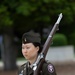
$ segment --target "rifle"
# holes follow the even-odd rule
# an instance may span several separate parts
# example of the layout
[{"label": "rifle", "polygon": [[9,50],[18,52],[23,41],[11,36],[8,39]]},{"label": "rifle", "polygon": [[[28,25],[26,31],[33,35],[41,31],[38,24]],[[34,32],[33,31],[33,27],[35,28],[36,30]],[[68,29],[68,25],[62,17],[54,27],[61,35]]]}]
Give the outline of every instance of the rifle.
[{"label": "rifle", "polygon": [[34,72],[33,75],[39,75],[39,73],[41,69],[45,59],[47,53],[50,46],[51,45],[53,36],[57,30],[60,22],[62,18],[62,13],[60,13],[58,18],[51,31],[45,43],[41,53],[39,55],[36,62],[33,64],[33,68]]}]

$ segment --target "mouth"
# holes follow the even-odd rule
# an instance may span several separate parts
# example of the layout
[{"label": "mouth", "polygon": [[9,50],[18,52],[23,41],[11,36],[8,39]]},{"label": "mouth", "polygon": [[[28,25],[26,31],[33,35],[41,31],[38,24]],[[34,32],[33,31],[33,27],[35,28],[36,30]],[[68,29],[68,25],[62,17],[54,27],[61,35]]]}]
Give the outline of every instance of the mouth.
[{"label": "mouth", "polygon": [[27,57],[29,55],[26,54],[23,56]]}]

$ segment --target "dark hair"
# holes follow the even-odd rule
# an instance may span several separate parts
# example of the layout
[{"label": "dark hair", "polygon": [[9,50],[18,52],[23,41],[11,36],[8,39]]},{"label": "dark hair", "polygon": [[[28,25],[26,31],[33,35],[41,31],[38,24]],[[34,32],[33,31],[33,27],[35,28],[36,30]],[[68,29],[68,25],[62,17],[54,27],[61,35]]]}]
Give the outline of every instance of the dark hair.
[{"label": "dark hair", "polygon": [[33,41],[33,45],[36,47],[39,46],[39,50],[38,53],[41,53],[42,49],[42,47],[40,43],[34,42]]}]

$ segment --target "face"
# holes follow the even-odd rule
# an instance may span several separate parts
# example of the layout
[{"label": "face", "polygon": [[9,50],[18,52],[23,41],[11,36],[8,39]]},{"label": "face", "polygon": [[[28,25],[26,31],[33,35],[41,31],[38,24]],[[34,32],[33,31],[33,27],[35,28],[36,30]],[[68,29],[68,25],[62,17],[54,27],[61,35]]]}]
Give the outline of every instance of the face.
[{"label": "face", "polygon": [[25,43],[27,44],[22,44],[22,53],[23,55],[27,60],[31,60],[35,59],[38,53],[39,47],[38,46],[36,47],[31,43]]}]

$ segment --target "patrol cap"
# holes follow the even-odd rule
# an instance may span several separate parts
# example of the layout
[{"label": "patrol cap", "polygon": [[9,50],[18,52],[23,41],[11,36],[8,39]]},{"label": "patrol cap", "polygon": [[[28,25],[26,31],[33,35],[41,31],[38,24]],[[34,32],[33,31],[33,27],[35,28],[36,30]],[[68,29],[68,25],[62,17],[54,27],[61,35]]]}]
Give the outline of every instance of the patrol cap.
[{"label": "patrol cap", "polygon": [[30,31],[25,33],[24,33],[22,37],[22,43],[39,43],[40,45],[41,41],[40,34],[38,33],[33,32],[35,31]]}]

